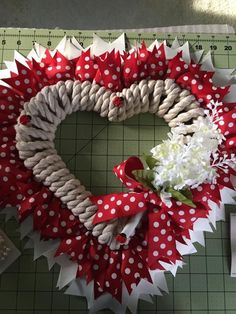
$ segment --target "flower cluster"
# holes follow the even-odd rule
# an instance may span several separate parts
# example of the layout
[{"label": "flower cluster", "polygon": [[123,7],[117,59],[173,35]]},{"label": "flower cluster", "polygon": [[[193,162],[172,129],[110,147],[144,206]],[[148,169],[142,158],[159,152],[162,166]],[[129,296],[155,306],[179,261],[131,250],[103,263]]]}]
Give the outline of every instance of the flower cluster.
[{"label": "flower cluster", "polygon": [[218,146],[223,143],[224,137],[218,128],[216,122],[221,119],[218,115],[221,109],[217,110],[221,103],[210,103],[208,107],[210,109],[205,112],[206,116],[199,119],[195,122],[195,133],[191,136],[184,136],[182,133],[184,125],[180,125],[172,130],[168,135],[169,139],[166,140],[161,144],[155,147],[151,150],[152,156],[156,160],[156,164],[153,168],[154,178],[152,182],[153,186],[158,190],[164,190],[168,187],[172,187],[176,190],[180,190],[188,188],[195,188],[204,182],[215,182],[217,175],[217,168],[225,169],[234,161],[235,156],[225,156],[221,159],[218,153]]}]

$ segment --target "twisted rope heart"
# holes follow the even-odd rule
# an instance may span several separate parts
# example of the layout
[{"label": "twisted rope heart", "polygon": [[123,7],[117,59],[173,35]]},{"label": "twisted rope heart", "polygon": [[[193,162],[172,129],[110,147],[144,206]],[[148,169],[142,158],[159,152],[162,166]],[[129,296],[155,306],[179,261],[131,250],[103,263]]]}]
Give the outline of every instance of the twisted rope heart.
[{"label": "twisted rope heart", "polygon": [[82,82],[68,80],[64,82],[60,81],[55,85],[45,87],[34,97],[28,102],[24,104],[24,109],[18,119],[16,127],[16,145],[20,157],[28,169],[32,169],[35,179],[48,187],[80,220],[88,230],[92,230],[93,235],[98,237],[100,243],[113,243],[112,247],[117,248],[112,240],[124,227],[125,220],[117,219],[93,225],[93,219],[98,208],[88,199],[91,194],[67,168],[65,164],[55,150],[53,141],[55,137],[56,128],[67,115],[77,111],[96,111],[103,117],[107,117],[110,121],[122,121],[140,113],[148,112],[164,118],[171,128],[181,123],[189,122],[185,126],[185,133],[192,133],[195,129],[194,119],[204,115],[204,111],[200,107],[194,96],[187,90],[182,88],[171,79],[165,80],[143,80],[136,84],[132,84],[129,89],[124,89],[120,92],[113,92],[105,88],[87,81]]}]

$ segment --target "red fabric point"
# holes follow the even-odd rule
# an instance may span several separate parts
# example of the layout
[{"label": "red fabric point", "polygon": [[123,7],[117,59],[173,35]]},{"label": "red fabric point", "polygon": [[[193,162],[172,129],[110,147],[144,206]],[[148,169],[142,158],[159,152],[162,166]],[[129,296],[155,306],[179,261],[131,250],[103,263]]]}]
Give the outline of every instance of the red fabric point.
[{"label": "red fabric point", "polygon": [[119,107],[123,105],[123,97],[120,97],[116,96],[115,98],[114,96],[113,103],[116,107]]},{"label": "red fabric point", "polygon": [[21,117],[20,115],[19,121],[21,124],[26,125],[31,121],[31,116],[27,115],[22,115]]}]

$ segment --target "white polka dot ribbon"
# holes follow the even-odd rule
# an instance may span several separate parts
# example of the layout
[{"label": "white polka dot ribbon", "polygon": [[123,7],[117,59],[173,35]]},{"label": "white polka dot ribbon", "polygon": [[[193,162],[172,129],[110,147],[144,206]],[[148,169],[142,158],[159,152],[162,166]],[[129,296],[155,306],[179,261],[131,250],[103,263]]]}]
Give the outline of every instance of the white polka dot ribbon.
[{"label": "white polka dot ribbon", "polygon": [[[114,171],[117,176],[124,185],[129,188],[129,192],[115,193],[106,195],[94,196],[90,197],[91,201],[97,205],[98,209],[93,222],[95,224],[111,220],[115,218],[120,218],[130,216],[137,216],[144,211],[149,220],[142,219],[147,229],[148,241],[148,266],[152,269],[160,268],[159,261],[164,260],[171,262],[182,259],[176,247],[176,239],[180,239],[184,235],[188,237],[188,230],[191,230],[193,224],[196,219],[201,217],[205,217],[210,209],[208,205],[208,199],[220,200],[220,194],[218,189],[214,185],[214,189],[210,188],[208,184],[204,185],[204,191],[195,189],[193,192],[193,200],[196,204],[198,208],[193,208],[178,201],[172,200],[172,204],[170,208],[163,203],[157,193],[145,187],[139,182],[135,180],[132,174],[132,170],[143,169],[143,165],[138,157],[131,157],[114,167]],[[115,238],[122,243],[125,243],[125,234],[120,234]]]},{"label": "white polka dot ribbon", "polygon": [[142,163],[138,157],[131,157],[114,167],[113,171],[119,179],[129,190],[129,192],[113,193],[113,194],[98,196],[91,196],[90,198],[92,202],[96,203],[98,209],[93,221],[94,224],[110,220],[116,218],[130,216],[135,215],[148,209],[150,203],[158,207],[161,203],[160,197],[155,193],[149,189],[145,187],[139,182],[135,179],[132,173],[132,170],[143,169]]}]

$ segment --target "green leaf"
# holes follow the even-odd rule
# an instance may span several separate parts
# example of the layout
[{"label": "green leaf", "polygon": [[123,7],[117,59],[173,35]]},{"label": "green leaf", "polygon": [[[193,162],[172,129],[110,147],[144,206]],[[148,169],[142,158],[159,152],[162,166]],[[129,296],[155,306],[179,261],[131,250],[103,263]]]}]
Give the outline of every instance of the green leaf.
[{"label": "green leaf", "polygon": [[[172,197],[178,201],[179,201],[191,207],[196,208],[196,205],[193,203],[191,198],[187,197],[190,195],[189,193],[191,191],[187,192],[185,191],[187,190],[182,191],[175,190],[174,188],[170,187],[169,187],[165,190],[168,192],[172,195]],[[193,195],[191,193],[191,196],[190,197]]]},{"label": "green leaf", "polygon": [[191,200],[193,199],[192,193],[189,189],[186,189],[179,191],[187,198]]},{"label": "green leaf", "polygon": [[149,168],[152,169],[157,165],[158,161],[158,160],[152,157],[152,155],[144,155],[144,158]]},{"label": "green leaf", "polygon": [[148,170],[142,169],[144,170],[136,170],[132,171],[132,173],[137,181],[141,183],[142,183],[143,186],[153,189],[152,182],[154,179],[154,175],[152,170]]}]

